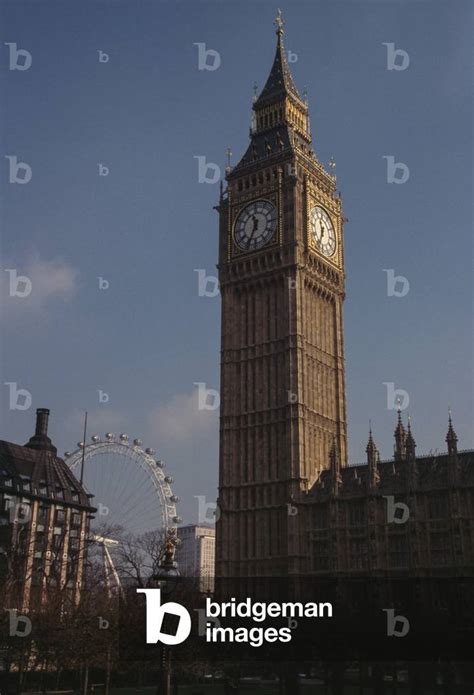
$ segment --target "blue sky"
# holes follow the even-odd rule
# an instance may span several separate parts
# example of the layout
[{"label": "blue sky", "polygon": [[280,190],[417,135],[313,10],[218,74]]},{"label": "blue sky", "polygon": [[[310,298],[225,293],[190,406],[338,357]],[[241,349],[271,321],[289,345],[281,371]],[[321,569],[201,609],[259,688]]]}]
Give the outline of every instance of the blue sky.
[{"label": "blue sky", "polygon": [[[51,408],[51,434],[61,453],[81,439],[81,411],[89,410],[90,432],[125,431],[157,450],[172,472],[185,521],[197,519],[197,494],[213,501],[217,482],[217,412],[197,410],[196,381],[219,388],[219,297],[199,297],[196,268],[216,274],[218,184],[199,183],[197,156],[225,167],[225,150],[231,145],[235,162],[247,145],[253,82],[262,88],[273,60],[275,3],[265,2],[2,2],[2,91],[9,99],[2,113],[3,151],[3,267],[31,278],[33,289],[28,298],[9,297],[9,273],[2,271],[3,318],[2,323],[2,438],[22,442],[33,432],[35,407]],[[413,429],[420,453],[443,448],[449,404],[462,448],[472,447],[472,139],[471,60],[472,6],[470,2],[329,1],[284,3],[286,48],[297,58],[290,66],[299,89],[308,88],[314,147],[323,164],[333,155],[346,216],[345,251],[347,282],[345,325],[350,462],[364,461],[369,417],[383,459],[391,455],[395,413],[387,407],[387,381],[409,392]],[[9,388],[4,382],[13,382],[32,393],[31,409],[9,410]],[[10,184],[7,155],[29,164],[33,176],[28,184]],[[30,70],[10,70],[8,41],[32,54]],[[410,167],[406,184],[387,184],[387,155]],[[219,53],[221,64],[217,70],[198,70],[198,42]],[[386,268],[408,279],[410,290],[404,297],[388,296]],[[387,70],[387,42],[409,53],[407,70]],[[99,389],[109,395],[108,402],[99,403]],[[109,176],[99,176],[99,163],[108,168]],[[109,289],[100,289],[98,277],[108,281]],[[99,50],[110,59],[100,63]]]}]

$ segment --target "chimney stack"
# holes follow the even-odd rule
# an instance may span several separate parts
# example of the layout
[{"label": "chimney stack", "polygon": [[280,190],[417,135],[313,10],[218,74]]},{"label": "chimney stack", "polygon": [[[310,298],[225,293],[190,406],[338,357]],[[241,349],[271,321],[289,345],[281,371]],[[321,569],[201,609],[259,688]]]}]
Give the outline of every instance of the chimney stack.
[{"label": "chimney stack", "polygon": [[25,446],[39,450],[46,450],[50,451],[55,455],[57,454],[57,450],[52,443],[48,435],[48,431],[49,409],[43,408],[38,408],[36,411],[36,423],[35,434],[31,437],[29,441]]},{"label": "chimney stack", "polygon": [[43,408],[38,408],[36,411],[36,427],[35,434],[36,436],[41,435],[47,436],[48,430],[48,422],[50,413],[49,409]]}]

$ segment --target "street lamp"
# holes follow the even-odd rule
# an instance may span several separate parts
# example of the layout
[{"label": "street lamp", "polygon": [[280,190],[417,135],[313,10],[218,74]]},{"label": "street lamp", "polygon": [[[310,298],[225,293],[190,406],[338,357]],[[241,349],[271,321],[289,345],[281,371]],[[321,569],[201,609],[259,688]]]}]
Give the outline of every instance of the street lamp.
[{"label": "street lamp", "polygon": [[[171,539],[168,539],[165,546],[165,552],[162,560],[153,576],[153,579],[161,590],[163,594],[170,594],[174,589],[179,572],[177,568],[177,564],[174,558],[175,547]],[[166,645],[160,643],[160,670],[157,695],[170,695],[171,689],[171,653]]]}]

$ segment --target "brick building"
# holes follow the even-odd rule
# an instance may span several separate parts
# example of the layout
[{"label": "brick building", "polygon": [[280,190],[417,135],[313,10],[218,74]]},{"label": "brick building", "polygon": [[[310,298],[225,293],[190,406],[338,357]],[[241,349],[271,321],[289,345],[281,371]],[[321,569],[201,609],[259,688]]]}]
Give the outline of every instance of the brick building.
[{"label": "brick building", "polygon": [[79,599],[83,580],[90,520],[95,510],[91,504],[91,495],[86,492],[62,459],[57,456],[57,450],[48,436],[49,409],[37,409],[35,433],[24,446],[0,440],[0,551],[3,579],[10,605],[24,611],[44,600],[49,586],[61,589],[76,603]]}]

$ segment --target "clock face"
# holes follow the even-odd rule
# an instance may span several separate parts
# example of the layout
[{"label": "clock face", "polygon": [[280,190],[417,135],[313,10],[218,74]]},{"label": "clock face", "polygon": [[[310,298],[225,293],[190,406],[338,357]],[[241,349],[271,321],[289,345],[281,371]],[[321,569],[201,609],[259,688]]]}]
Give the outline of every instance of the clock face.
[{"label": "clock face", "polygon": [[312,208],[310,216],[311,230],[314,242],[318,250],[326,257],[330,257],[335,253],[336,247],[336,236],[332,222],[326,210],[319,206],[316,206]]},{"label": "clock face", "polygon": [[242,249],[246,251],[253,251],[261,248],[269,242],[273,237],[275,233],[277,225],[277,215],[276,210],[273,204],[266,200],[259,200],[251,203],[244,208],[239,214],[234,226],[234,235],[235,243]]}]

